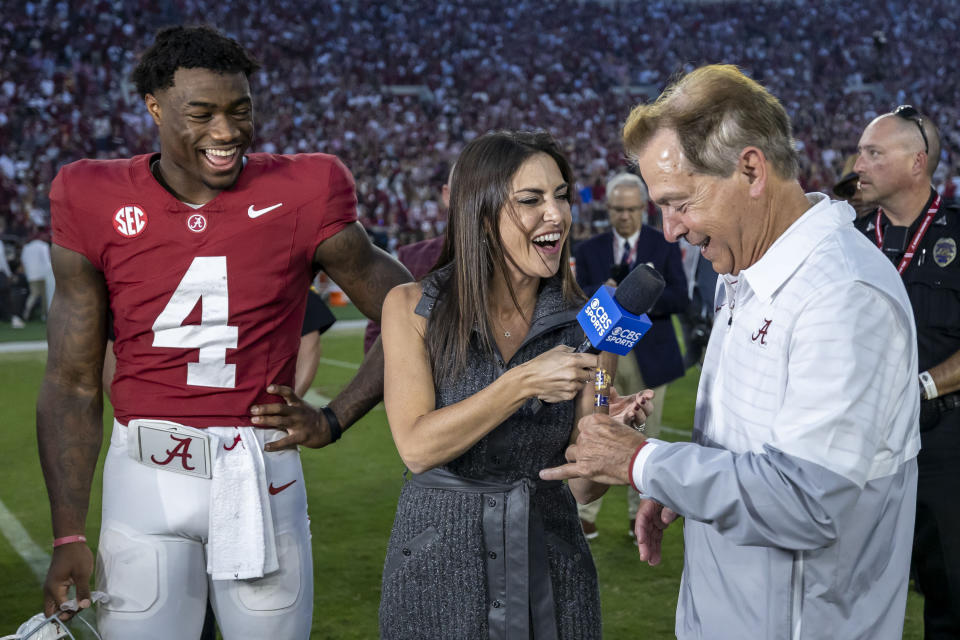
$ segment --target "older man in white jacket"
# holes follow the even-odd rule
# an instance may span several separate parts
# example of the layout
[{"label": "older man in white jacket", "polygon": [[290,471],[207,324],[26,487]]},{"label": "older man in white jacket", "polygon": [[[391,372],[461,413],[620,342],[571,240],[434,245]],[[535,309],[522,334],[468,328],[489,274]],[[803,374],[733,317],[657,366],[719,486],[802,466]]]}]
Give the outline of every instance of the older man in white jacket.
[{"label": "older man in white jacket", "polygon": [[590,477],[607,483],[630,483],[648,499],[637,516],[637,535],[642,559],[657,564],[662,531],[678,514],[685,517],[685,562],[675,630],[678,638],[849,639],[880,640],[902,637],[916,496],[919,400],[915,330],[909,300],[895,269],[853,226],[854,210],[821,194],[802,193],[788,116],[774,96],[731,66],[710,66],[688,73],[651,105],[636,107],[624,128],[625,143],[663,214],[667,238],[686,237],[722,274],[716,295],[716,318],[700,380],[693,443],[670,443],[646,438],[602,416],[581,420],[579,440],[568,451],[569,465],[541,472],[544,478]]}]

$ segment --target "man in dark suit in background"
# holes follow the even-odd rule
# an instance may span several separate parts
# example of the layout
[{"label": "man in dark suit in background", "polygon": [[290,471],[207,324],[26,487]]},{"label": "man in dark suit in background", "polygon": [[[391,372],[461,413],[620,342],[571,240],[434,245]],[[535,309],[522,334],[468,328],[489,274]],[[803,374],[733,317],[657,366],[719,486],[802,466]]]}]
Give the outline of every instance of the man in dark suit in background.
[{"label": "man in dark suit in background", "polygon": [[[612,230],[583,241],[574,251],[576,280],[586,294],[591,295],[603,284],[615,286],[638,264],[647,263],[665,278],[666,286],[659,300],[649,312],[653,325],[630,355],[620,358],[615,383],[619,392],[628,393],[645,387],[655,389],[655,411],[646,421],[646,435],[654,437],[659,433],[667,383],[684,376],[684,365],[671,318],[672,314],[683,312],[689,303],[686,278],[683,269],[679,247],[666,241],[661,232],[644,223],[648,200],[646,187],[637,175],[621,172],[606,184],[606,202]],[[590,540],[598,534],[595,522],[601,500],[578,506],[585,533]],[[633,522],[639,503],[639,497],[633,489],[628,489],[629,534],[633,535]]]}]

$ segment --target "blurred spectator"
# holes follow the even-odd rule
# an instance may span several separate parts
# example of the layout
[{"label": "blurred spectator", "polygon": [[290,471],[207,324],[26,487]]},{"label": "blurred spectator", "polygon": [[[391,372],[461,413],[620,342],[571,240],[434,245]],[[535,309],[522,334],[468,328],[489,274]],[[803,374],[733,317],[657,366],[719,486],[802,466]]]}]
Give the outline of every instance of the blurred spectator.
[{"label": "blurred spectator", "polygon": [[296,368],[294,390],[297,396],[303,398],[310,388],[316,375],[322,353],[321,335],[325,332],[335,323],[336,319],[331,311],[323,301],[318,291],[311,285],[307,295],[307,302],[296,364]]},{"label": "blurred spectator", "polygon": [[0,240],[0,320],[10,320],[12,328],[19,329],[24,328],[25,324],[21,317],[13,310],[11,298],[11,292],[13,284],[14,276],[6,257],[6,248]]},{"label": "blurred spectator", "polygon": [[[828,191],[860,135],[856,124],[876,116],[874,104],[911,102],[935,120],[945,135],[938,185],[956,173],[960,148],[960,85],[956,79],[952,37],[960,23],[952,3],[928,3],[813,0],[802,3],[680,3],[658,0],[645,3],[571,2],[561,5],[523,0],[377,2],[373,0],[251,0],[240,13],[231,4],[184,0],[157,2],[0,0],[0,216],[9,217],[11,229],[46,223],[46,186],[63,163],[86,157],[118,157],[156,150],[151,126],[128,79],[136,60],[130,52],[144,49],[156,28],[176,21],[216,25],[261,53],[265,67],[255,78],[259,113],[268,114],[258,128],[258,150],[290,153],[303,150],[336,152],[355,173],[361,220],[367,228],[386,235],[390,249],[442,233],[444,222],[435,196],[462,144],[485,131],[505,127],[545,128],[561,139],[583,193],[576,211],[580,237],[603,231],[603,183],[625,166],[618,132],[628,108],[656,93],[675,72],[707,61],[737,63],[782,99],[792,119],[800,153],[802,182],[808,190]],[[879,57],[896,52],[897,73],[876,74]],[[514,36],[523,25],[538,25],[522,37]],[[876,46],[875,31],[884,34],[882,51]]]},{"label": "blurred spectator", "polygon": [[23,319],[29,321],[36,304],[40,303],[40,312],[41,320],[45,321],[47,313],[51,303],[55,286],[50,253],[50,245],[49,234],[44,230],[36,232],[24,246],[21,251],[21,263],[24,273],[29,284],[29,294],[24,307],[22,315]]}]

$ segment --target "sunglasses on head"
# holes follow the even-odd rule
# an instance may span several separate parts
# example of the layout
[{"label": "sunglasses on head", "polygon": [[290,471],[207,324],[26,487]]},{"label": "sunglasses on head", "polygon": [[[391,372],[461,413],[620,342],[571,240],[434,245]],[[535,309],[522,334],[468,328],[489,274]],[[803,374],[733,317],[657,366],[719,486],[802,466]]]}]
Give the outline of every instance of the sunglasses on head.
[{"label": "sunglasses on head", "polygon": [[903,119],[915,122],[917,125],[925,146],[925,153],[929,153],[929,146],[928,139],[924,130],[923,124],[923,120],[918,111],[918,110],[911,105],[899,105],[893,112],[894,115]]}]

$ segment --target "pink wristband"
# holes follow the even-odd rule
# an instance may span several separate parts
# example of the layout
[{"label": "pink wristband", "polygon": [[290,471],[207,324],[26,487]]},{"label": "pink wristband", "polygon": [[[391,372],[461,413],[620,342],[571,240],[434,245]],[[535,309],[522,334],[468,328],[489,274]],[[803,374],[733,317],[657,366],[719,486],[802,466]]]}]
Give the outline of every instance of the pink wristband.
[{"label": "pink wristband", "polygon": [[634,481],[633,474],[633,468],[637,457],[642,449],[646,446],[648,442],[645,439],[644,442],[639,445],[630,460],[630,464],[628,468],[629,478],[630,483],[631,487],[639,493],[643,493],[636,485]]},{"label": "pink wristband", "polygon": [[87,538],[81,534],[79,535],[75,535],[67,536],[55,539],[53,543],[53,548],[72,543],[79,542],[87,542]]}]

